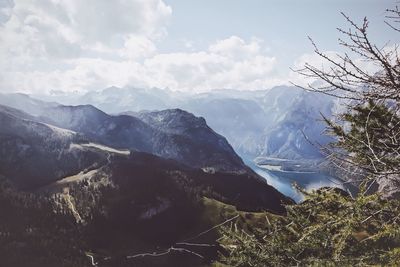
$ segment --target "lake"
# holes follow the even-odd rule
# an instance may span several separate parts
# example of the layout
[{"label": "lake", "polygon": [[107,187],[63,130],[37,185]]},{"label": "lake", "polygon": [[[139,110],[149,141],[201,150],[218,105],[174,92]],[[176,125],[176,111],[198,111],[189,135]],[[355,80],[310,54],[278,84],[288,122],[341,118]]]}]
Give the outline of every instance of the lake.
[{"label": "lake", "polygon": [[252,161],[244,161],[250,167],[258,174],[267,180],[268,184],[272,186],[285,195],[291,198],[297,202],[303,201],[304,196],[293,187],[293,183],[297,183],[301,187],[308,191],[308,190],[317,189],[323,187],[335,187],[343,189],[347,189],[343,185],[341,180],[331,176],[315,172],[291,172],[276,170],[268,170],[259,166]]}]

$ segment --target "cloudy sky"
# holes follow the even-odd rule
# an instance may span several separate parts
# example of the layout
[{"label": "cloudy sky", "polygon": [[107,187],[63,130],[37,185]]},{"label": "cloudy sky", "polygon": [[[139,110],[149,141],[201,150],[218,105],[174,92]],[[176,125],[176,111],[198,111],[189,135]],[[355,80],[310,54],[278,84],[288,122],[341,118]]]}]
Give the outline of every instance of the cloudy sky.
[{"label": "cloudy sky", "polygon": [[380,46],[387,42],[400,43],[398,37],[384,24],[386,8],[393,8],[396,1],[380,0],[170,0],[0,0],[0,92],[20,92],[43,93],[98,90],[111,86],[154,87],[196,92],[220,88],[232,88],[246,90],[263,89],[301,79],[290,71],[290,67],[298,67],[307,62],[318,62],[307,36],[311,36],[323,51],[342,51],[337,44],[337,27],[348,28],[340,12],[344,12],[360,23],[365,15],[370,19],[370,35]]}]

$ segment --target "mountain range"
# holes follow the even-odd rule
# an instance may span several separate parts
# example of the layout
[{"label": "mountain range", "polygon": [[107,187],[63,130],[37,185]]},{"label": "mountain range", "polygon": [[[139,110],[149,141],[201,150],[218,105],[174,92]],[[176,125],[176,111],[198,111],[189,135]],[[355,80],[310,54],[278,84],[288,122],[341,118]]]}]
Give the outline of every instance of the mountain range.
[{"label": "mountain range", "polygon": [[126,88],[111,87],[103,90],[82,94],[56,94],[40,97],[52,101],[58,101],[64,104],[91,104],[109,113],[116,114],[135,114],[142,111],[157,111],[170,108],[179,108],[190,112],[205,119],[210,127],[218,133],[225,137],[239,155],[248,160],[252,160],[258,157],[287,159],[292,160],[320,160],[324,158],[320,152],[319,145],[324,145],[333,140],[323,134],[325,127],[321,114],[329,118],[334,114],[339,107],[337,99],[325,95],[305,91],[296,87],[284,86],[279,86],[268,90],[250,91],[228,90],[215,90],[205,93],[185,93],[156,88],[148,89],[126,87]]}]

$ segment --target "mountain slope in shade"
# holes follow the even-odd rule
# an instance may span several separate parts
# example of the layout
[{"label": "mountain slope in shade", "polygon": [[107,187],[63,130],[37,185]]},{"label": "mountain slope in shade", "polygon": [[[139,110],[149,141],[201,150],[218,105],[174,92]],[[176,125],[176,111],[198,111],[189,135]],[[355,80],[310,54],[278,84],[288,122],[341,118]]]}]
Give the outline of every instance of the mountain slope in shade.
[{"label": "mountain slope in shade", "polygon": [[146,116],[142,114],[138,117],[125,115],[109,115],[90,105],[71,106],[55,105],[35,100],[25,96],[13,95],[14,99],[20,97],[18,106],[25,107],[23,103],[27,102],[25,111],[29,113],[32,109],[29,103],[35,102],[35,121],[43,122],[80,133],[96,142],[118,148],[123,148],[150,153],[166,158],[174,159],[191,166],[226,171],[249,171],[239,157],[228,143],[223,136],[216,133],[205,123],[204,119],[198,118],[188,112],[173,110],[168,110],[161,112],[169,125],[158,125],[149,117],[162,115],[150,113]]},{"label": "mountain slope in shade", "polygon": [[56,180],[73,173],[78,172],[86,168],[90,168],[104,161],[106,156],[78,149],[72,145],[75,143],[83,143],[88,141],[83,136],[69,130],[59,128],[55,126],[34,121],[32,116],[17,110],[0,105],[0,173],[10,178],[21,188],[33,188]]}]

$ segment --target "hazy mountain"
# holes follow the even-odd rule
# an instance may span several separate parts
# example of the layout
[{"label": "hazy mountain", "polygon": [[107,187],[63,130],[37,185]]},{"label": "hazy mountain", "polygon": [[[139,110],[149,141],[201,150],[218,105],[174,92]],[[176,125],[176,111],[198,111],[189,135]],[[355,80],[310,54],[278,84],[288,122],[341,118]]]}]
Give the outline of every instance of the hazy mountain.
[{"label": "hazy mountain", "polygon": [[[320,94],[307,92],[295,87],[279,86],[268,90],[252,91],[226,90],[214,90],[207,93],[191,94],[158,89],[122,88],[113,87],[79,96],[78,95],[63,101],[75,104],[90,104],[112,113],[120,113],[128,111],[137,112],[144,110],[161,110],[167,108],[181,108],[206,119],[208,125],[218,133],[226,137],[228,141],[241,156],[250,159],[260,156],[290,159],[318,159],[322,157],[316,144],[324,144],[330,140],[323,135],[324,125],[321,121],[321,113],[329,117],[337,107],[333,98]],[[58,96],[49,99],[58,100],[64,100]]]},{"label": "hazy mountain", "polygon": [[[79,104],[91,104],[109,113],[118,113],[122,111],[135,110],[133,111],[148,110],[159,110],[173,108],[176,96],[172,94],[172,92],[166,89],[164,90],[156,88],[148,89],[137,89],[133,90],[129,88],[110,87],[98,92],[90,92],[79,98]],[[76,104],[75,102],[70,104]]]},{"label": "hazy mountain", "polygon": [[266,115],[263,109],[254,100],[240,99],[228,97],[218,98],[210,96],[206,96],[188,100],[184,105],[183,103],[183,108],[189,110],[195,114],[204,117],[209,125],[219,133],[226,137],[235,150],[236,151],[243,156],[248,156],[253,157],[260,154],[263,150],[263,136],[266,120]]},{"label": "hazy mountain", "polygon": [[335,104],[332,98],[324,95],[308,92],[291,88],[292,92],[273,89],[266,97],[264,101],[264,107],[266,110],[266,114],[275,114],[267,118],[270,122],[268,127],[264,129],[265,142],[263,148],[262,156],[290,159],[317,159],[322,157],[319,151],[319,145],[323,145],[333,140],[323,134],[326,126],[322,119],[321,113],[328,118],[332,116]]},{"label": "hazy mountain", "polygon": [[171,108],[176,108],[180,99],[184,99],[187,95],[186,93],[175,93],[167,89],[149,88],[150,89],[140,88],[133,88],[129,87],[121,88],[113,86],[99,91],[91,91],[85,94],[56,92],[51,95],[33,95],[34,98],[42,99],[50,102],[54,101],[66,105],[84,105],[88,104],[93,105],[102,110],[110,114],[117,113],[124,111],[161,110]]},{"label": "hazy mountain", "polygon": [[54,102],[49,102],[43,101],[38,98],[33,98],[28,95],[19,93],[11,94],[4,94],[0,93],[0,105],[3,105],[15,108],[16,109],[22,110],[30,115],[37,116],[43,113],[45,108],[55,107],[59,105],[58,103]]}]

